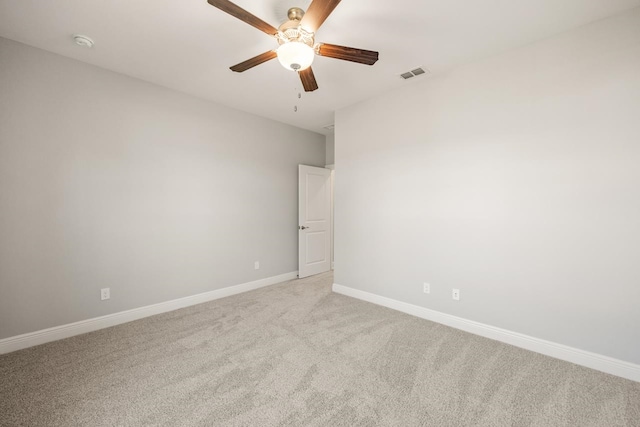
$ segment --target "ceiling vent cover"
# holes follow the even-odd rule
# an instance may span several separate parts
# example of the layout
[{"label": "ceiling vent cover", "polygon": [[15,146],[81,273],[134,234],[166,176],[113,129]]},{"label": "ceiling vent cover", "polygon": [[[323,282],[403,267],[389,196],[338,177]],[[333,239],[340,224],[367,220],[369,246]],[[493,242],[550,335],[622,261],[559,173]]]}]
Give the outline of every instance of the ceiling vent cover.
[{"label": "ceiling vent cover", "polygon": [[429,71],[422,68],[421,66],[410,71],[405,72],[399,75],[404,79],[409,79],[420,75],[429,73]]}]

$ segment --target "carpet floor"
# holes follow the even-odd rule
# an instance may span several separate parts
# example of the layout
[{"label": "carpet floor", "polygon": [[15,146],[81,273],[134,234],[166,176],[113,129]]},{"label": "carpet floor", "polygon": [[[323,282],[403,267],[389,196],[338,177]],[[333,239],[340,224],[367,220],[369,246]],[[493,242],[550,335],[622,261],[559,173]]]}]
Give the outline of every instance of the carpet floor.
[{"label": "carpet floor", "polygon": [[640,426],[640,384],[564,362],[331,292],[332,275],[328,273],[301,280],[294,280],[269,287],[0,356],[0,426],[466,426]]}]

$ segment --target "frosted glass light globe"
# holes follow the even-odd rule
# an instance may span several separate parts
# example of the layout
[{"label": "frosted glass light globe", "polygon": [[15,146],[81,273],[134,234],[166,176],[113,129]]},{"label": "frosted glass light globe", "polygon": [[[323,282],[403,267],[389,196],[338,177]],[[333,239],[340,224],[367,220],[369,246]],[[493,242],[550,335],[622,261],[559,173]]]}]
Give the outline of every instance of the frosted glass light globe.
[{"label": "frosted glass light globe", "polygon": [[313,48],[302,42],[292,41],[294,42],[288,42],[280,45],[276,52],[279,61],[284,68],[295,71],[301,71],[306,69],[311,66],[315,54]]}]

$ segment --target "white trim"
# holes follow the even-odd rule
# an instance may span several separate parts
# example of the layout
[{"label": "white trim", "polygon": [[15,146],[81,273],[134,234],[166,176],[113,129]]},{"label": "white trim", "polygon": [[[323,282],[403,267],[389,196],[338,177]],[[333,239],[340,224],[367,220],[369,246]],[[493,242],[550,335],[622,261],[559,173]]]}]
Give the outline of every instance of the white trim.
[{"label": "white trim", "polygon": [[544,340],[526,335],[436,311],[374,294],[333,283],[333,292],[341,294],[379,305],[468,332],[549,356],[634,381],[640,382],[640,365]]},{"label": "white trim", "polygon": [[11,337],[0,340],[0,354],[7,353],[45,343],[113,326],[151,316],[214,300],[253,290],[297,278],[297,271],[227,287],[173,300],[98,317]]}]

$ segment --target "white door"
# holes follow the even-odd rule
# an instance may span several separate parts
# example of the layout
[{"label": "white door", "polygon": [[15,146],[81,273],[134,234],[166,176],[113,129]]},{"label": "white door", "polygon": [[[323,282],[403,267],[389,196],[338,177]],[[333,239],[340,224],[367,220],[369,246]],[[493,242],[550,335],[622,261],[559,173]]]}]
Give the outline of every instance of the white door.
[{"label": "white door", "polygon": [[331,252],[331,198],[330,177],[331,171],[328,169],[309,166],[299,165],[299,271],[298,276],[301,278],[321,273],[330,270],[331,262],[330,256]]}]

